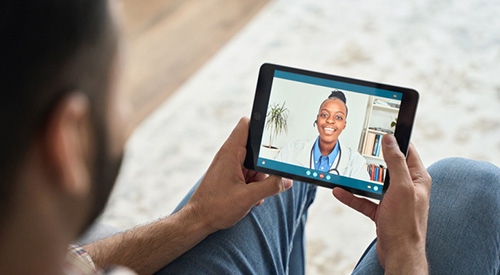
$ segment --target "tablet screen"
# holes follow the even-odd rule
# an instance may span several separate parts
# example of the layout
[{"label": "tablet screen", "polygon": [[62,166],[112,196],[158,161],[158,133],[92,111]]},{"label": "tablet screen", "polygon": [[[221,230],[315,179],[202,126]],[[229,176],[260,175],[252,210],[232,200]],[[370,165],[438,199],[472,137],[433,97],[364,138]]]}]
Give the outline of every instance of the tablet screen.
[{"label": "tablet screen", "polygon": [[267,87],[259,87],[267,91],[267,107],[260,112],[266,116],[260,120],[263,125],[260,136],[258,153],[255,159],[255,169],[262,171],[277,171],[282,175],[327,187],[341,186],[356,193],[380,199],[385,190],[384,183],[388,175],[381,144],[382,136],[386,134],[393,134],[397,131],[404,90],[386,89],[392,86],[366,85],[371,83],[349,79],[320,77],[298,71],[282,70],[278,67],[273,69]]}]

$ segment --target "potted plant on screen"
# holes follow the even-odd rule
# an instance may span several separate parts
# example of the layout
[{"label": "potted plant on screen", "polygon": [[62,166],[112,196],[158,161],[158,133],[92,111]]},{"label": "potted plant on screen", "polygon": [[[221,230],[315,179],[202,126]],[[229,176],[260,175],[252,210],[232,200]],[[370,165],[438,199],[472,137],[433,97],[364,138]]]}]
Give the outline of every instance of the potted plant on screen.
[{"label": "potted plant on screen", "polygon": [[287,126],[287,122],[289,110],[285,106],[286,101],[281,104],[277,103],[270,106],[268,113],[266,115],[266,123],[265,127],[269,132],[269,144],[266,145],[262,145],[261,156],[273,159],[276,157],[279,152],[279,148],[277,146],[273,146],[273,142],[277,136],[283,132],[287,132],[288,128]]}]

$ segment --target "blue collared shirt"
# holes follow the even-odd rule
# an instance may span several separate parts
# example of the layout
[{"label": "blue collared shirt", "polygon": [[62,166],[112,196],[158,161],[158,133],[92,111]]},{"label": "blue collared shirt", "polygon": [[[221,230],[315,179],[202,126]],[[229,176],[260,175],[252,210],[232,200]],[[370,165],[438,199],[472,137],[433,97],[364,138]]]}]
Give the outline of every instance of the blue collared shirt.
[{"label": "blue collared shirt", "polygon": [[333,164],[334,163],[339,151],[339,142],[337,141],[333,151],[327,156],[322,156],[321,152],[319,148],[319,135],[314,145],[313,154],[314,164],[314,169],[319,170],[324,172],[328,172]]}]

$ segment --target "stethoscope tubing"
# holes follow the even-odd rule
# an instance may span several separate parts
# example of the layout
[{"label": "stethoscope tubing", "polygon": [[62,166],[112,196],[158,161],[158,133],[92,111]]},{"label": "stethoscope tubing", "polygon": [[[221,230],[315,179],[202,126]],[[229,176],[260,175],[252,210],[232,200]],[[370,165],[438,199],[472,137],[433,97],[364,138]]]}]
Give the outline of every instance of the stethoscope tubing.
[{"label": "stethoscope tubing", "polygon": [[[340,175],[338,168],[341,158],[342,151],[340,145],[340,141],[338,141],[339,151],[338,156],[336,159],[338,160],[335,166],[335,168],[331,169],[328,170],[327,173],[331,173],[334,172],[338,175]],[[313,159],[314,143],[313,145],[310,152],[310,169],[315,169],[311,166],[313,166]]]}]

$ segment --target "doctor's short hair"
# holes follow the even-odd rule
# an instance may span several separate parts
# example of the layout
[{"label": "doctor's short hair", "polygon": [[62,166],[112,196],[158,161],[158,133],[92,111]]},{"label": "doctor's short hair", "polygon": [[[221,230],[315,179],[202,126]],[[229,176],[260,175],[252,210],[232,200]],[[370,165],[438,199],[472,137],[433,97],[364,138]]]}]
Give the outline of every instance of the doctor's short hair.
[{"label": "doctor's short hair", "polygon": [[322,106],[327,100],[332,99],[337,99],[343,102],[346,108],[346,117],[348,112],[347,102],[346,104],[347,100],[345,95],[342,91],[338,90],[333,90],[329,96],[328,97],[328,98],[323,101],[320,106]]}]

